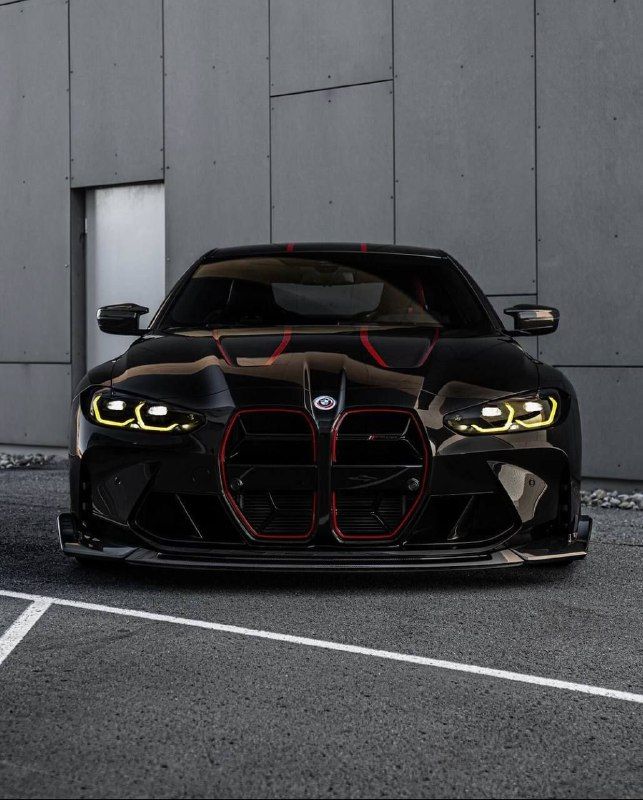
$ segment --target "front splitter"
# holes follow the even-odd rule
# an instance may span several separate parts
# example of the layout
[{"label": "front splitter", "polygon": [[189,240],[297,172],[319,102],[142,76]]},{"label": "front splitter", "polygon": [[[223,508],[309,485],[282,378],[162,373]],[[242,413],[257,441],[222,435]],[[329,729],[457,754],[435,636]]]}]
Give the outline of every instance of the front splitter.
[{"label": "front splitter", "polygon": [[591,531],[591,518],[582,517],[577,531],[565,548],[549,549],[519,548],[504,548],[482,554],[445,555],[434,551],[408,552],[359,551],[339,553],[335,551],[307,551],[303,554],[293,550],[254,550],[249,553],[233,552],[229,550],[212,551],[207,554],[172,554],[142,547],[122,546],[88,546],[78,540],[74,516],[62,513],[58,519],[58,530],[61,549],[67,555],[89,560],[122,562],[129,565],[163,568],[226,571],[286,572],[416,572],[437,570],[488,569],[515,567],[539,563],[567,561],[586,557]]}]

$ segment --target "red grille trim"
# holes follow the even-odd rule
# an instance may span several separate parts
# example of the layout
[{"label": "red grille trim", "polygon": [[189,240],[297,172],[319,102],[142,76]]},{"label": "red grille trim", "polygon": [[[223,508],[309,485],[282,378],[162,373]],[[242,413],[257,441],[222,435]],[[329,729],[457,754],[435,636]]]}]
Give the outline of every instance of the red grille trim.
[{"label": "red grille trim", "polygon": [[259,408],[239,409],[233,413],[228,422],[223,434],[219,450],[218,460],[222,489],[225,498],[234,514],[251,537],[259,540],[298,541],[309,539],[316,528],[317,512],[317,492],[313,492],[310,527],[303,534],[267,534],[257,531],[252,525],[244,514],[235,500],[228,483],[225,462],[227,448],[229,439],[238,419],[243,415],[256,413],[295,414],[304,418],[311,431],[312,459],[311,463],[316,464],[317,460],[317,430],[310,416],[304,410],[281,408]]},{"label": "red grille trim", "polygon": [[339,430],[343,422],[349,415],[365,413],[376,413],[380,412],[404,414],[411,419],[419,435],[423,450],[423,466],[421,482],[415,499],[402,519],[393,530],[383,534],[347,534],[342,531],[338,523],[336,492],[331,491],[331,523],[334,534],[342,541],[391,541],[400,533],[411,518],[421,503],[428,478],[429,464],[429,452],[426,434],[415,413],[405,409],[380,407],[371,407],[345,410],[335,421],[331,434],[331,445],[330,450],[331,464],[336,463]]}]

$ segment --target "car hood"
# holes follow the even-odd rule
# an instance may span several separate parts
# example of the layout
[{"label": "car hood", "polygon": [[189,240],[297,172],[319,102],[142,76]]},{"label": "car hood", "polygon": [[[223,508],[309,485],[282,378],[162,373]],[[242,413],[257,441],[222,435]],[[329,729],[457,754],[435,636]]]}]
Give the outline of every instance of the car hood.
[{"label": "car hood", "polygon": [[335,326],[327,328],[194,331],[144,336],[112,363],[112,388],[204,410],[228,406],[267,405],[310,405],[310,399],[325,393],[348,405],[422,406],[428,397],[444,397],[443,410],[462,407],[478,400],[487,400],[538,387],[538,364],[508,335],[460,336],[431,329],[370,327],[360,328]]}]

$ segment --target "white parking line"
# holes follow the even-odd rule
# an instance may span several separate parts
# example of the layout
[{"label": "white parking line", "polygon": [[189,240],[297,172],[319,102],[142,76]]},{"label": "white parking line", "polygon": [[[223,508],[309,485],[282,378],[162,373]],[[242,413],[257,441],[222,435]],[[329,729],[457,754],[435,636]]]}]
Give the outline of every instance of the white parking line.
[{"label": "white parking line", "polygon": [[35,606],[42,609],[29,627],[42,615],[50,604],[162,622],[275,641],[408,663],[465,673],[474,674],[522,683],[542,686],[637,703],[643,703],[643,694],[554,679],[533,675],[414,655],[291,635],[252,629],[202,620],[198,620],[78,601],[42,596],[0,589],[0,596],[28,600],[33,603],[4,635],[3,640],[28,612],[36,613]]},{"label": "white parking line", "polygon": [[51,605],[51,601],[44,598],[37,598],[28,606],[5,632],[0,638],[0,665],[8,656]]}]

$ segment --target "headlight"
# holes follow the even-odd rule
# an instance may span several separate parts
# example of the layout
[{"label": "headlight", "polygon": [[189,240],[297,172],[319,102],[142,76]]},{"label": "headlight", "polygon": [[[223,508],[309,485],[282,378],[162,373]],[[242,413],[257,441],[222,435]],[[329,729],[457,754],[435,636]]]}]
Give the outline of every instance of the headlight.
[{"label": "headlight", "polygon": [[557,422],[560,416],[561,399],[557,392],[546,391],[542,393],[511,398],[477,405],[460,411],[447,414],[444,418],[445,425],[454,431],[463,435],[504,434],[551,427]]},{"label": "headlight", "polygon": [[194,430],[205,421],[202,415],[181,410],[161,402],[138,399],[114,394],[108,390],[99,390],[93,395],[90,405],[90,416],[97,423],[107,427],[158,432],[184,433]]}]

